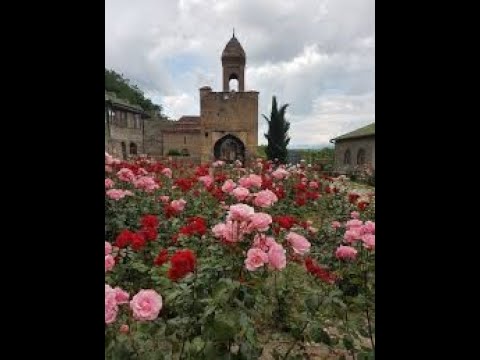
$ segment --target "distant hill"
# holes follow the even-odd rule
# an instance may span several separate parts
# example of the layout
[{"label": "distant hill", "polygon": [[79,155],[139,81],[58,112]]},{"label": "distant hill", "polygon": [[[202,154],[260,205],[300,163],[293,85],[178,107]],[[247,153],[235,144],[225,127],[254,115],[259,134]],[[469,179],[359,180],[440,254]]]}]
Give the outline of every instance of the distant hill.
[{"label": "distant hill", "polygon": [[162,114],[162,106],[154,103],[149,99],[145,97],[143,92],[135,85],[131,85],[129,79],[125,79],[122,75],[117,73],[113,70],[105,69],[105,89],[106,91],[115,93],[118,98],[126,100],[131,104],[140,106],[147,112],[161,116]]}]

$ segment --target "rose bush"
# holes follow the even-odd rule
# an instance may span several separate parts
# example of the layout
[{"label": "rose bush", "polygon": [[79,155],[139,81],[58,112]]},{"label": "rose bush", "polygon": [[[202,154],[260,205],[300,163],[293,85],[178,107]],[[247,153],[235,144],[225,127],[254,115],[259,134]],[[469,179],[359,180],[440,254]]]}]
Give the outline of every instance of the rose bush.
[{"label": "rose bush", "polygon": [[125,163],[106,154],[105,193],[105,346],[106,358],[169,359],[257,359],[274,334],[286,336],[291,344],[284,352],[273,351],[274,358],[304,358],[307,343],[321,343],[335,352],[347,352],[367,359],[374,352],[375,238],[375,193],[354,190],[347,179],[327,177],[304,165],[286,167],[259,160],[248,168],[218,162],[196,166],[192,164],[162,163],[146,158]]}]

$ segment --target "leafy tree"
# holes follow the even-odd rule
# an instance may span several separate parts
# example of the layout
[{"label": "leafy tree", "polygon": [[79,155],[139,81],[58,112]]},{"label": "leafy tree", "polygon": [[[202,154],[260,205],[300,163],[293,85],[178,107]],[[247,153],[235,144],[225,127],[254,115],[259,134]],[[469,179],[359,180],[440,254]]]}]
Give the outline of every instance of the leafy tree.
[{"label": "leafy tree", "polygon": [[282,105],[278,110],[276,97],[273,95],[272,102],[272,108],[270,118],[262,114],[269,126],[268,133],[264,134],[268,142],[268,144],[265,150],[268,159],[273,160],[277,159],[281,163],[286,163],[288,152],[287,147],[290,141],[288,134],[288,131],[290,127],[290,123],[285,120],[285,114],[288,104]]},{"label": "leafy tree", "polygon": [[117,73],[113,70],[105,69],[105,89],[106,91],[115,93],[118,98],[127,100],[131,104],[140,106],[146,111],[154,114],[161,115],[162,109],[161,105],[155,104],[149,99],[145,97],[143,92],[135,85],[131,85],[129,79],[125,79],[122,75]]}]

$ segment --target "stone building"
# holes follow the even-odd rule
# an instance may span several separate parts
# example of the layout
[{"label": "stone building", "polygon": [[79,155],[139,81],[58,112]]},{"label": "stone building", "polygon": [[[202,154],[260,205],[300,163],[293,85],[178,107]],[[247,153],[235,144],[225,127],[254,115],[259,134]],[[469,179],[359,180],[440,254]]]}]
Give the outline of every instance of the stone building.
[{"label": "stone building", "polygon": [[211,87],[205,86],[199,89],[200,95],[200,115],[192,116],[183,116],[177,121],[149,117],[140,107],[131,105],[106,93],[106,151],[123,158],[140,153],[156,157],[163,157],[178,153],[193,161],[208,162],[219,159],[229,162],[237,160],[243,161],[256,157],[258,141],[258,91],[245,91],[245,76],[246,54],[234,33],[222,52],[221,59],[222,63],[223,85],[222,91],[214,92]]},{"label": "stone building", "polygon": [[114,94],[105,92],[105,151],[110,153],[115,156],[123,159],[140,154],[145,152],[144,145],[144,120],[150,116],[139,106],[130,104],[126,101],[118,98]]},{"label": "stone building", "polygon": [[357,170],[361,167],[368,165],[375,171],[375,123],[373,123],[343,135],[337,137],[329,141],[335,144],[335,169],[340,172],[345,173]]}]

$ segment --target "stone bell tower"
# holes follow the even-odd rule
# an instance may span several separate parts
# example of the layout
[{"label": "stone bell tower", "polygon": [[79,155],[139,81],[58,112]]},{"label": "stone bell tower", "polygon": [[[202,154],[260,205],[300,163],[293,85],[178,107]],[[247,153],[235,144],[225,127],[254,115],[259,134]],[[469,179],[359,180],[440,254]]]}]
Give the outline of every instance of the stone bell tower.
[{"label": "stone bell tower", "polygon": [[221,57],[223,70],[223,92],[227,92],[231,90],[229,88],[229,84],[230,80],[235,79],[238,81],[238,92],[245,92],[244,74],[245,70],[246,58],[245,52],[241,45],[233,33],[232,37],[227,44],[224,49]]}]

